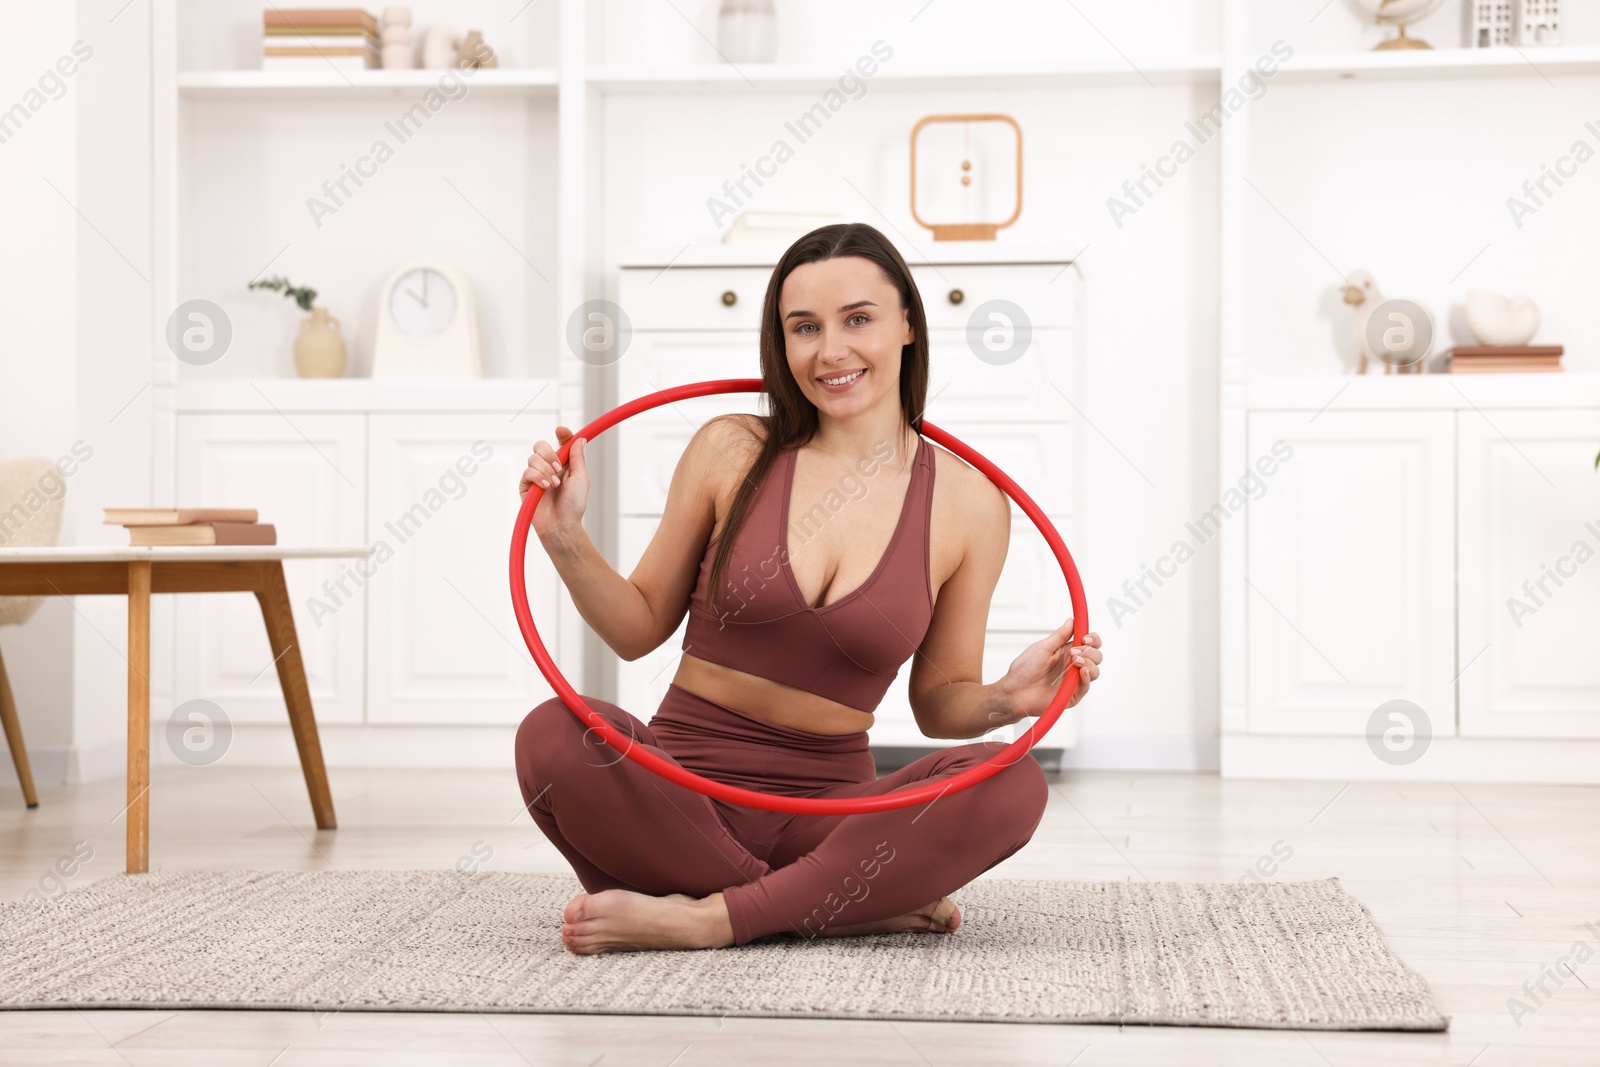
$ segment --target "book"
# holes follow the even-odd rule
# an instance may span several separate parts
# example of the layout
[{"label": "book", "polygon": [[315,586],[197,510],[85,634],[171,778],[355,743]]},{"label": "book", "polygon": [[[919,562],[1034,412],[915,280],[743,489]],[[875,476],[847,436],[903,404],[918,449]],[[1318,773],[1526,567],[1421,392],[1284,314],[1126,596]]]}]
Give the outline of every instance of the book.
[{"label": "book", "polygon": [[362,9],[350,8],[271,8],[263,11],[263,26],[269,31],[275,27],[284,27],[361,26],[377,34],[378,22],[376,16]]},{"label": "book", "polygon": [[1564,346],[1559,345],[1537,346],[1522,345],[1490,346],[1476,345],[1478,346],[1456,346],[1450,350],[1451,358],[1510,358],[1515,359],[1560,357],[1564,352]]},{"label": "book", "polygon": [[331,69],[343,71],[361,71],[378,68],[380,64],[372,53],[348,55],[332,55],[320,54],[285,56],[264,56],[261,69],[271,71],[318,71],[325,72]]},{"label": "book", "polygon": [[159,526],[129,526],[130,546],[209,545],[272,545],[276,543],[275,528],[272,524],[221,522],[210,522],[185,525]]},{"label": "book", "polygon": [[257,509],[233,508],[148,508],[105,508],[103,523],[130,526],[173,526],[209,522],[256,523],[259,517]]},{"label": "book", "polygon": [[292,26],[286,25],[265,27],[263,32],[265,40],[269,41],[306,36],[347,38],[354,37],[367,37],[377,41],[381,36],[363,25],[350,24],[344,25],[301,24]]},{"label": "book", "polygon": [[364,48],[379,50],[378,39],[365,36],[296,35],[269,37],[264,39],[264,54],[278,54],[281,49],[291,48],[302,49],[339,49]]},{"label": "book", "polygon": [[277,47],[267,48],[264,52],[264,57],[276,58],[281,57],[326,56],[331,58],[352,56],[367,59],[373,58],[379,55],[374,49],[358,46],[306,46],[304,47]]},{"label": "book", "polygon": [[1456,363],[1452,361],[1450,373],[1460,374],[1469,373],[1532,373],[1561,372],[1562,368],[1559,363],[1549,363],[1530,361],[1522,361],[1511,363],[1473,362]]},{"label": "book", "polygon": [[1524,345],[1490,346],[1476,345],[1472,346],[1456,346],[1450,350],[1449,373],[1548,373],[1561,371],[1560,359],[1565,349],[1560,345],[1533,346]]}]

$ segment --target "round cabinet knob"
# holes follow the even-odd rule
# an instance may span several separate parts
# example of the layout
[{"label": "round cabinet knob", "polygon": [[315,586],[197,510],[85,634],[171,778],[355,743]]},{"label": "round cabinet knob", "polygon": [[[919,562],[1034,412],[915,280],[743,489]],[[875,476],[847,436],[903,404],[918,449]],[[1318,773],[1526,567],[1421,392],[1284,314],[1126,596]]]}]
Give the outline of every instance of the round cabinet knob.
[{"label": "round cabinet knob", "polygon": [[962,303],[964,299],[964,294],[961,289],[955,288],[950,291],[948,295],[948,299],[951,304],[958,305]]},{"label": "round cabinet knob", "polygon": [[737,296],[734,291],[728,290],[721,293],[721,302],[726,306],[734,306],[737,300]]}]

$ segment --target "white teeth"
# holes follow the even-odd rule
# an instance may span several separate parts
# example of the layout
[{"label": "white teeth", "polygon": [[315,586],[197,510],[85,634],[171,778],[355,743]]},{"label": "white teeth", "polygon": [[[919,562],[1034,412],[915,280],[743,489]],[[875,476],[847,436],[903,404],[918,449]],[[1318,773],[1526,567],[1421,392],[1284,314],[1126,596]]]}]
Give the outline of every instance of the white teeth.
[{"label": "white teeth", "polygon": [[860,376],[865,371],[858,371],[853,373],[839,378],[831,379],[823,378],[824,384],[835,385],[844,384]]}]

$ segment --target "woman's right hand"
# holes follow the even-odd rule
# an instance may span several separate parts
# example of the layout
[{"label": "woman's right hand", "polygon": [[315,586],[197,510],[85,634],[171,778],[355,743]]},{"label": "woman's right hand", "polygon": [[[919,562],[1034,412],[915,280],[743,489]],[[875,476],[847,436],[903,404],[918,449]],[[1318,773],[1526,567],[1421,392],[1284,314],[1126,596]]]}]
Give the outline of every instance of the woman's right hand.
[{"label": "woman's right hand", "polygon": [[568,464],[563,467],[558,463],[557,450],[572,435],[572,431],[564,426],[556,426],[557,445],[553,446],[542,440],[536,442],[519,486],[519,495],[525,497],[529,489],[537,483],[545,492],[533,512],[532,523],[535,533],[542,538],[554,530],[579,527],[585,510],[589,483],[584,455],[587,440],[580,438],[574,441],[570,450]]}]

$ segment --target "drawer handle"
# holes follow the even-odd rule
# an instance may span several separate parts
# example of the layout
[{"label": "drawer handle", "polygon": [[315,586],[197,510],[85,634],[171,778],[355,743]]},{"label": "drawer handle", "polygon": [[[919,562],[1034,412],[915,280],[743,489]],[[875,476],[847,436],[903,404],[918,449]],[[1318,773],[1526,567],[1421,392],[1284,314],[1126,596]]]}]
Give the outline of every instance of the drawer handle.
[{"label": "drawer handle", "polygon": [[734,306],[737,300],[736,293],[730,289],[721,293],[721,301],[724,306]]},{"label": "drawer handle", "polygon": [[962,303],[964,299],[964,294],[961,289],[955,288],[950,291],[948,295],[948,299],[951,304],[958,305]]}]

